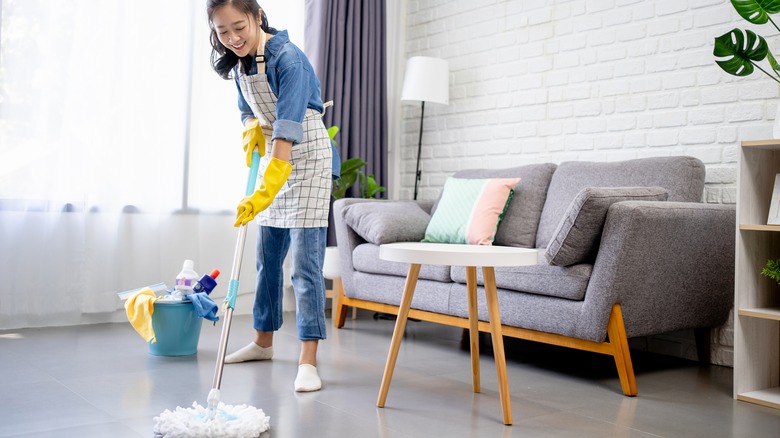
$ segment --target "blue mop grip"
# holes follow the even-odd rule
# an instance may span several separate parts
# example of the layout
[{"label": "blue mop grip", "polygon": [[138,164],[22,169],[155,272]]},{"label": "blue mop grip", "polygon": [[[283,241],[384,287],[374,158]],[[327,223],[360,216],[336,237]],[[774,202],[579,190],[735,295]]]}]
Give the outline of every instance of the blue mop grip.
[{"label": "blue mop grip", "polygon": [[246,196],[250,196],[254,193],[255,189],[256,183],[259,167],[260,155],[256,146],[252,154],[251,166],[247,183]]},{"label": "blue mop grip", "polygon": [[239,281],[235,279],[231,279],[229,283],[228,290],[227,294],[224,301],[230,309],[235,309],[235,305],[237,297],[238,285],[239,287]]},{"label": "blue mop grip", "polygon": [[[241,225],[239,233],[239,240],[240,244],[237,248],[236,254],[234,255],[233,268],[227,294],[224,300],[224,304],[231,309],[235,308],[239,283],[238,276],[239,266],[243,252],[244,237],[246,234],[246,225]],[[252,154],[251,164],[246,187],[246,196],[250,196],[254,193],[259,169],[260,155],[256,146]]]}]

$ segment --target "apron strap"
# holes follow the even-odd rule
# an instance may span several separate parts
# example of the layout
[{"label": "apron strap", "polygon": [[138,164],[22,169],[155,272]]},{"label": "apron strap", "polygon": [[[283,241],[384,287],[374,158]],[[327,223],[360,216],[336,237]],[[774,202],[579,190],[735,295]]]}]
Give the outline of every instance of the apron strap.
[{"label": "apron strap", "polygon": [[324,117],[326,112],[327,108],[333,106],[334,102],[331,100],[323,103],[323,110],[321,115]]},{"label": "apron strap", "polygon": [[265,62],[264,49],[266,42],[266,33],[260,28],[261,38],[260,44],[257,51],[255,60],[256,60],[258,70],[258,74],[265,73]]}]

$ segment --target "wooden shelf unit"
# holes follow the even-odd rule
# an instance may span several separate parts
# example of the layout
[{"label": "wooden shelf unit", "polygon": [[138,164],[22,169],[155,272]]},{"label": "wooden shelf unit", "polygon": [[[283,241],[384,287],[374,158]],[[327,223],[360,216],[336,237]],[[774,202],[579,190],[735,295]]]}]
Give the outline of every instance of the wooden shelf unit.
[{"label": "wooden shelf unit", "polygon": [[748,141],[741,143],[738,176],[736,246],[734,346],[734,397],[740,400],[780,409],[780,286],[774,281],[761,275],[761,270],[768,259],[780,259],[780,226],[766,224],[774,185],[775,175],[780,173],[780,140]]},{"label": "wooden shelf unit", "polygon": [[747,308],[738,310],[738,315],[743,316],[748,316],[758,318],[780,321],[780,308],[775,307],[773,308]]}]

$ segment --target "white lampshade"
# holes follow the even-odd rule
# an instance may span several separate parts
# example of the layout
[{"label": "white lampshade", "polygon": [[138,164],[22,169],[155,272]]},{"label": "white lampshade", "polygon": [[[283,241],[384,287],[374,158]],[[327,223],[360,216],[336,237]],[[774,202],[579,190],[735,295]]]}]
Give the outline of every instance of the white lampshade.
[{"label": "white lampshade", "polygon": [[403,86],[401,94],[401,101],[420,101],[437,103],[447,105],[449,102],[449,68],[448,61],[437,58],[421,56],[415,56],[407,60]]}]

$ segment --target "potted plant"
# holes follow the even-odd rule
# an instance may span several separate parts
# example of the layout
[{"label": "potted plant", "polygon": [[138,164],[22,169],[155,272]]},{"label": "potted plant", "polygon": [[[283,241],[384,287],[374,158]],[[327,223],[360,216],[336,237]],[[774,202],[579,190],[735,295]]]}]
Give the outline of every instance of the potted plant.
[{"label": "potted plant", "polygon": [[[758,69],[780,84],[780,66],[774,56],[769,51],[767,41],[761,36],[750,30],[736,28],[716,38],[713,53],[717,59],[716,63],[726,72],[735,76],[748,76]],[[780,13],[780,2],[775,1],[747,0],[731,0],[731,3],[739,15],[752,24],[761,25],[769,22],[780,32],[776,23],[771,19],[770,14]],[[757,63],[765,59],[768,61],[770,73]]]},{"label": "potted plant", "polygon": [[766,266],[762,269],[761,274],[776,281],[780,284],[780,260],[768,260]]},{"label": "potted plant", "polygon": [[[346,196],[348,190],[357,182],[360,184],[360,194],[362,198],[374,198],[376,194],[383,192],[385,188],[377,184],[373,175],[365,175],[360,169],[367,164],[362,158],[351,158],[345,160],[341,163],[340,178],[333,182],[332,197],[335,199],[340,199]],[[331,126],[328,130],[328,134],[331,140],[335,143],[334,137],[339,131],[338,126]]]},{"label": "potted plant", "polygon": [[[340,199],[347,196],[347,191],[358,181],[360,185],[360,194],[362,198],[373,198],[377,194],[385,191],[385,187],[377,185],[373,175],[365,175],[360,169],[367,164],[362,158],[350,158],[342,161],[340,169],[339,179],[333,181],[332,196],[335,199]],[[340,275],[338,273],[340,269],[338,255],[338,250],[337,246],[328,246],[325,251],[324,266],[323,272],[331,282],[331,289],[326,290],[326,297],[331,298],[335,301],[341,287]],[[334,125],[327,129],[330,138],[334,145],[336,145],[335,138],[340,128]],[[353,320],[355,317],[356,308],[353,308]]]}]

